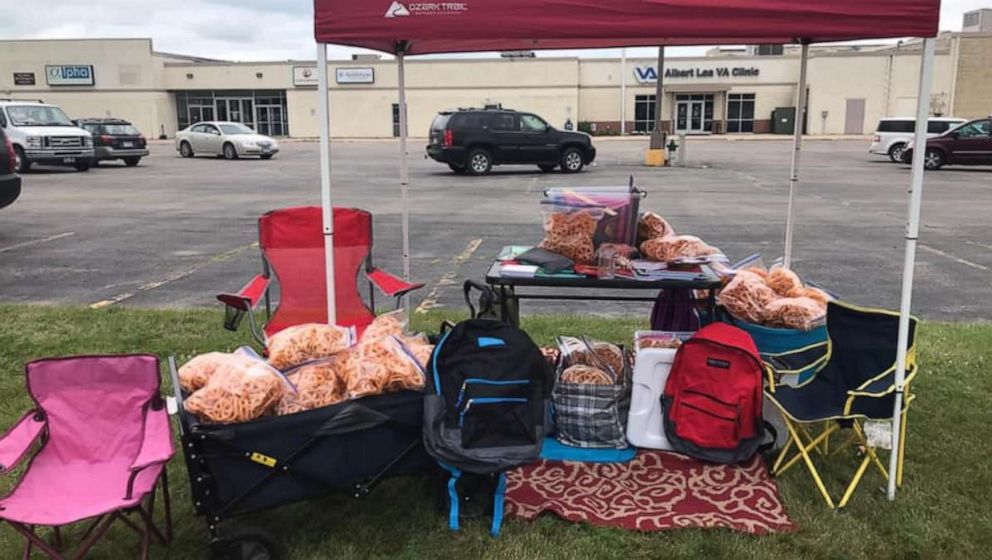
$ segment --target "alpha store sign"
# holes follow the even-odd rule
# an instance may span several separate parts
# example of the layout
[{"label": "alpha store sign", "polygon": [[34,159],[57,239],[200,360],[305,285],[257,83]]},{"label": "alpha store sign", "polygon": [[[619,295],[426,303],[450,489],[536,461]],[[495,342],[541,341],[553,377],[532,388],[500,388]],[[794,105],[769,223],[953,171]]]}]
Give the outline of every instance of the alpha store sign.
[{"label": "alpha store sign", "polygon": [[[674,79],[678,80],[685,79],[718,79],[741,78],[755,78],[759,76],[760,70],[755,67],[741,67],[687,68],[669,67],[664,70],[664,80]],[[639,66],[634,69],[635,79],[640,83],[657,83],[657,68],[653,66]]]},{"label": "alpha store sign", "polygon": [[94,74],[92,65],[46,65],[46,77],[48,85],[53,86],[64,86],[85,85],[90,86],[94,85]]}]

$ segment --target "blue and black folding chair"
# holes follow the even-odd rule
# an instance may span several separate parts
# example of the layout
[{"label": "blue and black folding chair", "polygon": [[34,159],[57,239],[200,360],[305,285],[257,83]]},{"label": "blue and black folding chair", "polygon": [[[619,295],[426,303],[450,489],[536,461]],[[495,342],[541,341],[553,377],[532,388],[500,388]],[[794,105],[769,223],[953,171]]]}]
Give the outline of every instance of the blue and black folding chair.
[{"label": "blue and black folding chair", "polygon": [[[790,438],[773,465],[772,472],[778,476],[797,463],[803,461],[827,504],[832,508],[842,508],[847,504],[869,467],[874,464],[885,479],[894,475],[899,486],[902,482],[907,409],[913,398],[910,387],[917,370],[915,344],[916,319],[912,317],[910,325],[900,441],[896,473],[890,473],[865,431],[865,421],[891,421],[894,404],[899,315],[895,312],[860,308],[835,302],[828,304],[826,360],[810,380],[798,386],[771,386],[765,391],[766,398],[782,412]],[[856,443],[863,454],[863,458],[838,502],[834,501],[813,461],[814,455],[826,457],[835,456]],[[841,430],[850,431],[849,436],[838,447],[828,448],[827,443],[832,435]]]}]

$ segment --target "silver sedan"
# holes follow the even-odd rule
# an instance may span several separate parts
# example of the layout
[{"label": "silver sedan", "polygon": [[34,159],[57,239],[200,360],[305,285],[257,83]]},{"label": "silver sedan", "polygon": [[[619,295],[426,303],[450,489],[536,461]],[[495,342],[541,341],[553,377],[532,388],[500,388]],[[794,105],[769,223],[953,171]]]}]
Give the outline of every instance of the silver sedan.
[{"label": "silver sedan", "polygon": [[175,142],[176,148],[182,157],[193,157],[199,154],[205,154],[213,156],[222,156],[227,159],[235,159],[245,156],[258,156],[262,159],[269,159],[279,152],[278,143],[270,137],[258,134],[248,126],[235,122],[205,121],[190,126],[176,134]]}]

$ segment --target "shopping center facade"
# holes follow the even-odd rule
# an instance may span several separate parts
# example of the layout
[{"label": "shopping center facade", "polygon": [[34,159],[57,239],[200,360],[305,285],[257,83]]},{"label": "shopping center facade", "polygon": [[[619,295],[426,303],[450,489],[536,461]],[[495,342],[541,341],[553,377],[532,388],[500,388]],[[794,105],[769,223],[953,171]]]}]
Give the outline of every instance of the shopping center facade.
[{"label": "shopping center facade", "polygon": [[[232,120],[245,122],[266,135],[298,137],[317,137],[316,67],[312,61],[235,62],[157,52],[150,39],[109,39],[101,40],[0,40],[0,98],[39,99],[62,106],[72,118],[113,116],[130,120],[147,136],[169,135],[198,120]],[[652,58],[513,57],[462,59],[408,59],[406,73],[411,135],[424,135],[437,111],[494,104],[539,114],[556,127],[571,126],[599,134],[646,133],[653,127],[656,60]],[[666,130],[694,134],[761,134],[790,129],[799,70],[798,47],[759,47],[711,49],[704,57],[666,57],[661,74],[663,87],[662,122]],[[919,43],[907,42],[896,45],[824,46],[810,49],[806,133],[813,134],[870,134],[879,118],[914,114],[920,57]],[[389,137],[398,134],[397,79],[394,60],[370,56],[330,62],[331,135],[357,139]],[[972,118],[992,113],[992,32],[943,33],[938,42],[933,92],[929,104],[932,115]]]}]

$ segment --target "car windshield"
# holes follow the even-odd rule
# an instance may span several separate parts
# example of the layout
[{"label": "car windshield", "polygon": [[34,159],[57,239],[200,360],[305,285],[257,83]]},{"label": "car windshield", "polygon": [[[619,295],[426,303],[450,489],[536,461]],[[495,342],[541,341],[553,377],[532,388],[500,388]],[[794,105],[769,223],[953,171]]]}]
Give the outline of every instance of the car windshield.
[{"label": "car windshield", "polygon": [[59,107],[31,105],[15,105],[7,107],[7,113],[11,122],[14,126],[74,126],[68,116]]},{"label": "car windshield", "polygon": [[242,124],[236,123],[232,123],[230,124],[222,124],[218,125],[224,134],[232,135],[241,134],[254,134],[255,132],[250,128]]}]

